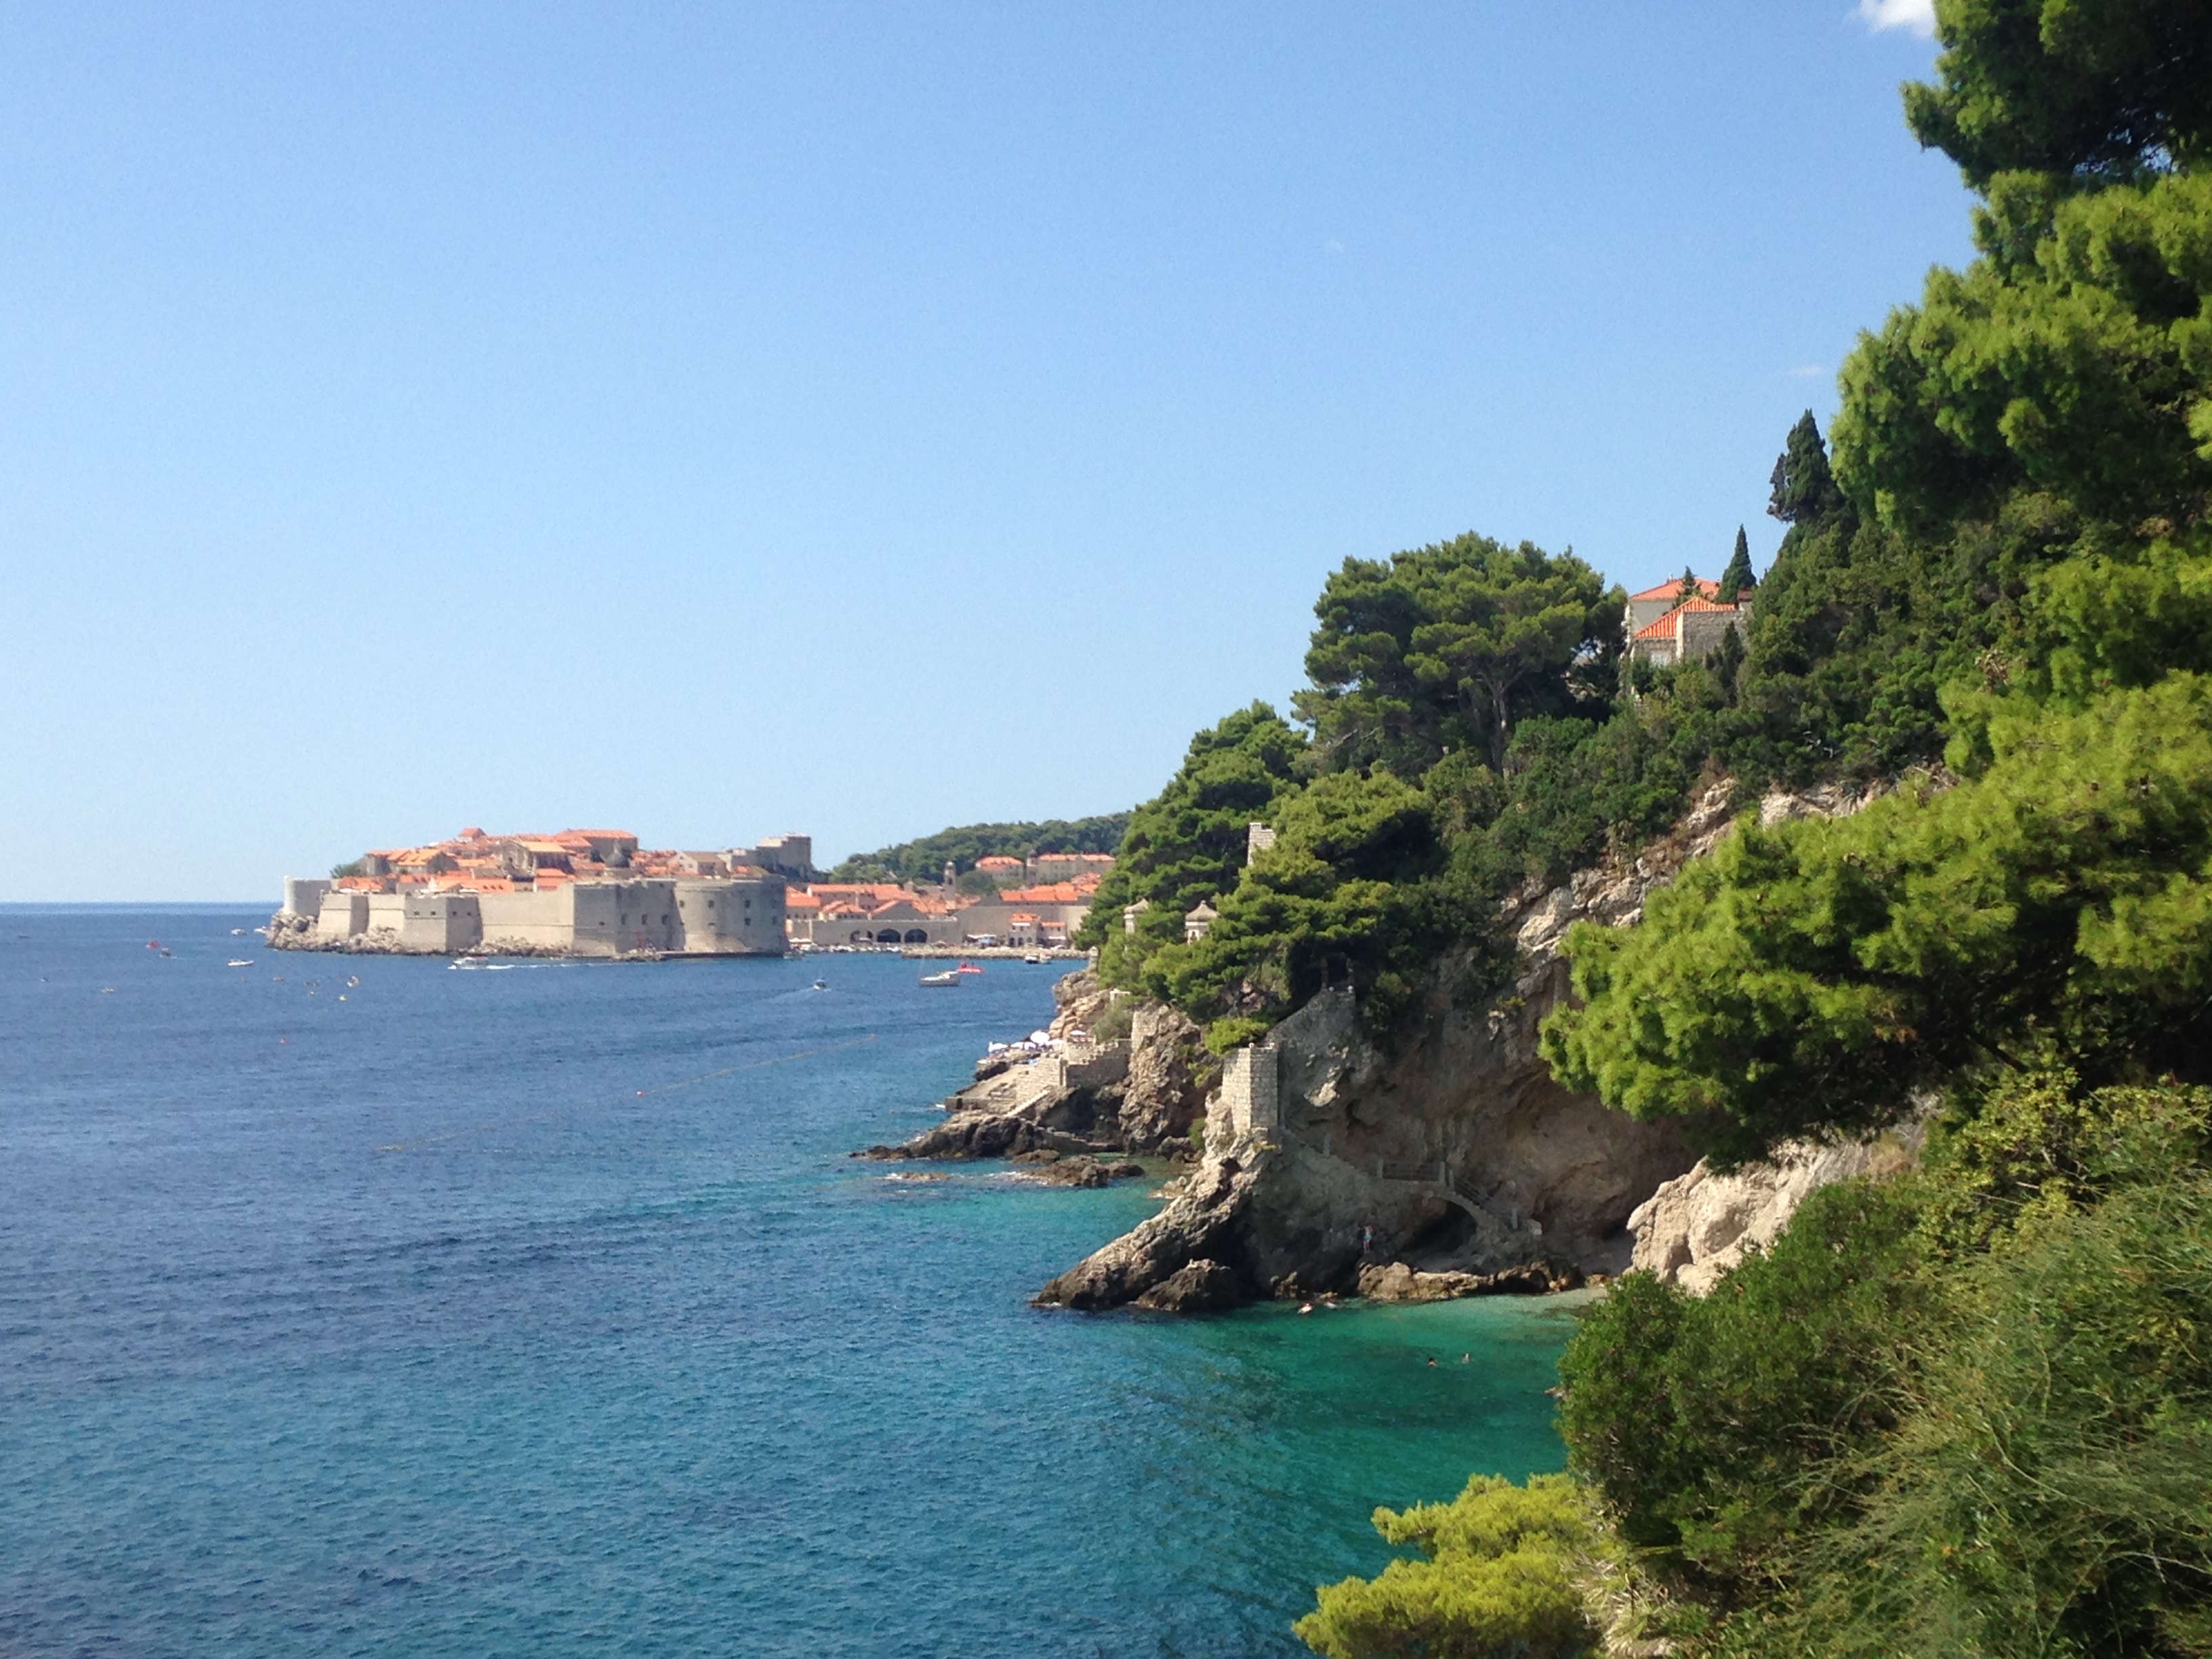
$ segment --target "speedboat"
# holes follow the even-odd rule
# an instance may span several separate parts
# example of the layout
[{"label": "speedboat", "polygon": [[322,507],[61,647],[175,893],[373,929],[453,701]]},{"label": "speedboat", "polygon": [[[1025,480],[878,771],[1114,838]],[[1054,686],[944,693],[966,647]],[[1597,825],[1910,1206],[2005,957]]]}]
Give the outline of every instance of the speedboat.
[{"label": "speedboat", "polygon": [[918,982],[924,987],[947,987],[957,985],[960,976],[957,969],[922,975]]},{"label": "speedboat", "polygon": [[234,958],[229,960],[226,965],[231,968],[243,968],[253,965],[252,959],[245,959]]},{"label": "speedboat", "polygon": [[984,968],[963,961],[953,972],[959,975],[977,975],[985,972]]},{"label": "speedboat", "polygon": [[825,980],[817,978],[811,982],[811,989],[817,992],[826,991],[829,988]]}]

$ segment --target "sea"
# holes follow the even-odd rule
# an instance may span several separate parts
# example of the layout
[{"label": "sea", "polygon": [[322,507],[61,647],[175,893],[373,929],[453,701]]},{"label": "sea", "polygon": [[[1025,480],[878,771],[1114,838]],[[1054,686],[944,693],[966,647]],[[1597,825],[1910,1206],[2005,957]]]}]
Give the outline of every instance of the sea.
[{"label": "sea", "polygon": [[927,1127],[987,1044],[1042,1025],[1065,964],[994,962],[951,990],[920,987],[924,964],[887,957],[453,968],[444,961],[271,952],[251,931],[265,909],[0,908],[0,1655],[204,1656],[1231,1656],[1304,1654],[1289,1627],[1321,1584],[1385,1565],[1371,1510],[1450,1498],[1474,1471],[1521,1477],[1563,1464],[1547,1391],[1575,1314],[1573,1297],[1299,1311],[1284,1304],[1197,1318],[1032,1310],[1038,1286],[1156,1208],[1155,1182],[1054,1190],[1006,1164],[887,1165],[848,1154]]}]

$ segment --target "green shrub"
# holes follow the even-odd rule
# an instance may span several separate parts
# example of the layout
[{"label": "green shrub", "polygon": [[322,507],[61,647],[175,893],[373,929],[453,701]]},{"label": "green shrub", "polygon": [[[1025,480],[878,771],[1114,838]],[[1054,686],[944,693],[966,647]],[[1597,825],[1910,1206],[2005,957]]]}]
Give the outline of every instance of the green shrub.
[{"label": "green shrub", "polygon": [[1854,1521],[1815,1541],[1796,1612],[1772,1624],[1766,1651],[1834,1655],[2111,1656],[2212,1654],[2212,1183],[2201,1168],[2118,1188],[2089,1207],[2039,1207],[1949,1284],[1945,1320],[1928,1330],[1909,1415],[1849,1470],[1869,1493]]},{"label": "green shrub", "polygon": [[1317,1590],[1318,1608],[1296,1623],[1295,1632],[1313,1650],[1332,1659],[1566,1659],[1597,1651],[1597,1634],[1586,1616],[1577,1582],[1594,1535],[1582,1493],[1569,1476],[1536,1475],[1523,1488],[1498,1477],[1476,1475],[1452,1503],[1374,1511],[1375,1527],[1389,1542],[1417,1547],[1423,1559],[1394,1561],[1372,1580],[1353,1577]]},{"label": "green shrub", "polygon": [[1093,1023],[1089,1033],[1093,1041],[1103,1044],[1127,1038],[1133,1027],[1134,1002],[1124,995],[1115,999],[1101,1016]]},{"label": "green shrub", "polygon": [[1712,1654],[2079,1656],[2212,1653],[2212,1088],[2136,1085],[2082,1091],[2068,1073],[2038,1073],[1960,1098],[1914,1176],[1826,1188],[1810,1196],[1771,1251],[1750,1255],[1701,1300],[1632,1273],[1588,1313],[1561,1363],[1571,1467],[1590,1480],[1623,1540],[1689,1602],[1677,1609],[1676,1636]]},{"label": "green shrub", "polygon": [[1751,1254],[1705,1298],[1692,1298],[1643,1274],[1627,1276],[1588,1313],[1560,1362],[1565,1392],[1559,1420],[1573,1468],[1595,1484],[1628,1543],[1660,1552],[1693,1583],[1727,1601],[1755,1592],[1779,1577],[1801,1535],[1833,1512],[1839,1494],[1815,1475],[1827,1462],[1865,1444],[1894,1423],[1904,1362],[1900,1350],[1925,1296],[1916,1273],[1913,1195],[1907,1186],[1859,1182],[1834,1185],[1810,1194],[1771,1251]]}]

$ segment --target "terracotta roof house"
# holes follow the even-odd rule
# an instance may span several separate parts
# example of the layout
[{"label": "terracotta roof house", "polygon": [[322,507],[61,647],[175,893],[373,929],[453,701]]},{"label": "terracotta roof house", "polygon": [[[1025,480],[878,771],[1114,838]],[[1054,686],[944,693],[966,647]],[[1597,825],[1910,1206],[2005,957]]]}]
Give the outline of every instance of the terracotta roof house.
[{"label": "terracotta roof house", "polygon": [[1631,657],[1662,666],[1672,666],[1686,661],[1704,659],[1732,631],[1740,632],[1749,619],[1752,602],[1747,595],[1740,604],[1724,605],[1708,598],[1693,598],[1674,606],[1630,635],[1628,645]]}]

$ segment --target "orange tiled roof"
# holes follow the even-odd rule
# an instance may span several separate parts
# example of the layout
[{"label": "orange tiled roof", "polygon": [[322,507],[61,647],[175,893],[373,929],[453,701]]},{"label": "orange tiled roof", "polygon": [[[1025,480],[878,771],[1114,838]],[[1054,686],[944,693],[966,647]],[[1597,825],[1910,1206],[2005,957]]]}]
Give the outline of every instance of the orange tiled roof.
[{"label": "orange tiled roof", "polygon": [[[1683,579],[1677,577],[1658,586],[1631,595],[1631,601],[1668,599],[1672,600],[1680,596]],[[1699,577],[1696,579],[1699,593],[1709,596],[1718,592],[1717,580]]]},{"label": "orange tiled roof", "polygon": [[1741,609],[1740,605],[1721,603],[1711,599],[1692,598],[1676,608],[1678,611],[1735,613]]},{"label": "orange tiled roof", "polygon": [[1676,630],[1674,613],[1671,611],[1637,631],[1632,637],[1637,640],[1674,639]]}]

